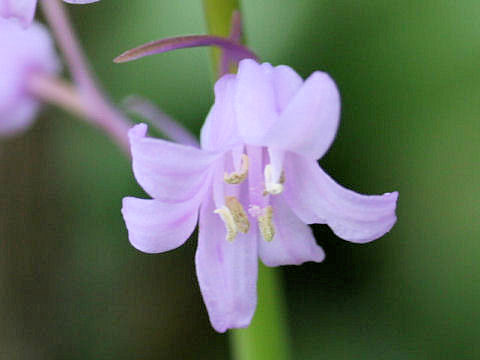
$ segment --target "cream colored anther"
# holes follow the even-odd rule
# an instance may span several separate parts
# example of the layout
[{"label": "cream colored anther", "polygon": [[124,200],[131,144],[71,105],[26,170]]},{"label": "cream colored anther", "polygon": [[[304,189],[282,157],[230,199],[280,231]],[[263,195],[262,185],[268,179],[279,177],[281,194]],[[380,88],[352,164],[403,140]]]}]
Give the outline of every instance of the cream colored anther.
[{"label": "cream colored anther", "polygon": [[264,195],[269,195],[267,194],[275,195],[279,194],[283,192],[283,182],[285,181],[284,174],[281,175],[279,182],[274,182],[273,179],[272,172],[273,174],[272,166],[273,165],[269,164],[265,166],[264,172],[265,188]]},{"label": "cream colored anther", "polygon": [[242,154],[241,159],[241,163],[239,171],[236,171],[229,174],[229,173],[225,172],[224,175],[224,181],[229,184],[238,184],[244,181],[246,178],[248,174],[248,157],[246,154]]},{"label": "cream colored anther", "polygon": [[218,214],[224,222],[227,234],[226,235],[226,240],[232,242],[238,234],[238,230],[236,225],[232,214],[229,209],[225,206],[222,206],[224,207],[215,210],[214,213]]},{"label": "cream colored anther", "polygon": [[233,217],[234,221],[237,226],[238,231],[242,233],[247,233],[249,229],[250,225],[247,215],[243,207],[236,197],[230,196],[226,198],[226,204],[230,211]]},{"label": "cream colored anther", "polygon": [[232,196],[230,196],[225,198],[226,205],[220,208],[215,210],[214,213],[219,214],[225,225],[226,231],[226,240],[230,242],[234,240],[239,232],[243,233],[247,233],[249,229],[250,225],[247,215],[238,199]]},{"label": "cream colored anther", "polygon": [[268,242],[272,241],[274,237],[275,233],[275,229],[272,221],[273,219],[273,210],[272,206],[267,206],[267,207],[263,209],[263,214],[259,216],[258,217],[258,223],[259,229],[264,240]]}]

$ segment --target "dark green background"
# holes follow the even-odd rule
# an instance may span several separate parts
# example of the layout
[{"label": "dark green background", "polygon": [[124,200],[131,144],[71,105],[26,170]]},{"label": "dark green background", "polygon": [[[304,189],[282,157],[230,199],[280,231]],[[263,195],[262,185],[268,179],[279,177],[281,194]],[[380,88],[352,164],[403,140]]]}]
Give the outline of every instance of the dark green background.
[{"label": "dark green background", "polygon": [[[342,95],[342,120],[336,141],[320,164],[340,183],[365,194],[399,190],[398,222],[390,234],[369,245],[353,245],[335,237],[326,226],[313,227],[327,254],[325,263],[283,268],[295,359],[480,359],[480,269],[478,263],[480,256],[480,162],[480,2],[473,0],[376,1],[308,0],[247,0],[243,2],[247,40],[264,61],[293,66],[303,77],[318,69],[329,72],[337,82]],[[122,196],[143,195],[130,172],[130,165],[108,139],[60,111],[47,107],[34,128],[22,137],[0,142],[0,359],[228,359],[228,338],[212,331],[200,296],[193,266],[195,240],[169,254],[145,255],[129,245],[120,212]],[[123,65],[114,65],[111,60],[126,49],[162,37],[206,31],[200,1],[106,0],[91,6],[69,6],[88,55],[100,80],[117,103],[127,94],[145,95],[197,133],[212,102],[208,54],[205,49],[192,49],[156,56]]]}]

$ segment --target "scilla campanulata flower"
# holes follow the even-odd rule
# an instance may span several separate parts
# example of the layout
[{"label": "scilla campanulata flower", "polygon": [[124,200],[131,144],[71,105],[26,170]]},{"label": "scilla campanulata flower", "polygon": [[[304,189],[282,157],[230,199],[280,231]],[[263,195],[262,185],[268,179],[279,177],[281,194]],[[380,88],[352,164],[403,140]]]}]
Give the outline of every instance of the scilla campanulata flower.
[{"label": "scilla campanulata flower", "polygon": [[[36,6],[38,0],[0,0],[0,16],[7,18],[16,18],[21,21],[24,27],[30,25],[34,17]],[[74,4],[85,4],[95,2],[100,0],[63,0],[64,2]]]},{"label": "scilla campanulata flower", "polygon": [[199,284],[213,327],[221,333],[231,328],[248,326],[256,308],[257,257],[267,266],[298,264],[308,261],[321,262],[325,252],[317,245],[309,225],[313,223],[327,224],[339,237],[352,242],[363,243],[379,238],[391,229],[396,220],[395,211],[398,193],[371,196],[361,195],[340,186],[318,166],[317,160],[325,154],[334,139],[339,122],[340,106],[339,93],[332,79],[325,73],[315,72],[305,81],[288,66],[272,67],[269,63],[259,64],[252,60],[242,60],[237,75],[225,75],[215,84],[215,102],[202,129],[201,149],[146,137],[147,126],[143,124],[135,126],[129,133],[133,160],[133,171],[138,182],[153,199],[124,198],[122,211],[128,230],[130,242],[141,251],[155,253],[171,250],[183,244],[199,222],[199,238],[195,260]]},{"label": "scilla campanulata flower", "polygon": [[0,79],[0,135],[9,135],[25,128],[32,122],[39,108],[39,101],[28,90],[30,79],[38,74],[45,74],[52,75],[58,73],[60,69],[60,62],[56,54],[52,38],[46,29],[38,23],[34,23],[27,29],[23,29],[17,21],[7,20],[0,18],[0,68],[2,72]]}]

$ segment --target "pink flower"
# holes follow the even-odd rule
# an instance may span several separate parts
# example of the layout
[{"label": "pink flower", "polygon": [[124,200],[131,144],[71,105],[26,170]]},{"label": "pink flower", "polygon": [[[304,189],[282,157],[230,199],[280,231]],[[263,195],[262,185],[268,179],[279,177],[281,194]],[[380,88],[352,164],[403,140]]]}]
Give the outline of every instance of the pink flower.
[{"label": "pink flower", "polygon": [[40,104],[28,91],[28,82],[32,75],[40,73],[55,74],[60,70],[60,63],[56,55],[53,42],[48,32],[42,25],[35,23],[27,29],[23,29],[17,22],[0,18],[0,68],[2,72],[0,79],[0,135],[9,135],[25,128],[31,124]]},{"label": "pink flower", "polygon": [[[37,0],[0,0],[0,17],[10,18],[11,17],[19,19],[25,27],[30,25],[32,21],[34,16],[37,3]],[[83,4],[95,2],[100,0],[64,0],[64,2],[75,4]]]},{"label": "pink flower", "polygon": [[378,238],[390,230],[396,221],[395,213],[397,193],[369,196],[361,195],[340,186],[318,166],[317,160],[323,156],[333,141],[339,121],[340,107],[339,93],[332,79],[326,73],[314,72],[305,82],[290,67],[259,64],[252,60],[242,60],[237,75],[225,75],[215,84],[215,102],[201,131],[201,149],[146,137],[147,127],[142,123],[129,130],[134,173],[138,182],[153,199],[149,200],[128,197],[124,199],[122,211],[128,230],[130,242],[139,250],[150,253],[164,252],[182,245],[193,231],[199,218],[199,236],[196,257],[196,269],[201,290],[213,327],[221,333],[230,328],[247,326],[251,321],[256,305],[257,256],[268,266],[299,264],[308,261],[321,262],[325,253],[316,243],[308,224],[315,223],[327,224],[340,237],[351,242],[364,243]]}]

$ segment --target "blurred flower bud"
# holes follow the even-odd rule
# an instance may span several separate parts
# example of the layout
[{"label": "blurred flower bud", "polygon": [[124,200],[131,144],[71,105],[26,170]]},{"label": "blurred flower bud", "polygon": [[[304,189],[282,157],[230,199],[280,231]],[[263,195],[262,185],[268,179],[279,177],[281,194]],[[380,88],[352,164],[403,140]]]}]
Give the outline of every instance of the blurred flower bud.
[{"label": "blurred flower bud", "polygon": [[32,21],[34,17],[37,0],[0,0],[0,16],[7,18],[17,18],[21,22],[23,26],[28,26]]},{"label": "blurred flower bud", "polygon": [[[25,28],[31,24],[35,14],[36,5],[38,0],[0,0],[0,17],[9,18],[17,18],[22,24]],[[85,4],[100,1],[98,0],[64,0],[64,2],[75,4]]]},{"label": "blurred flower bud", "polygon": [[0,68],[2,72],[0,79],[0,135],[9,135],[24,129],[31,124],[39,108],[39,101],[28,92],[29,82],[33,76],[44,74],[50,75],[60,72],[60,62],[55,51],[53,41],[47,30],[41,24],[33,23],[28,29],[23,29],[16,20],[7,20],[0,18]]}]

